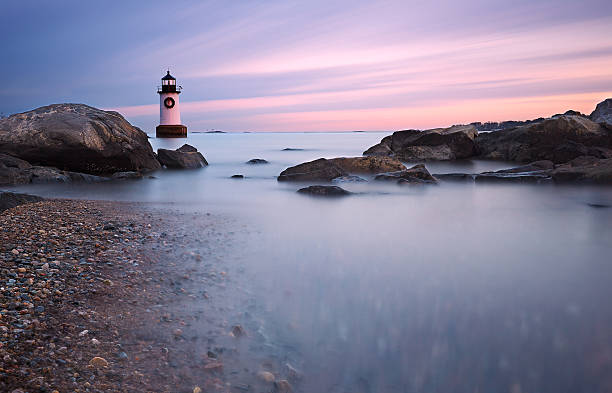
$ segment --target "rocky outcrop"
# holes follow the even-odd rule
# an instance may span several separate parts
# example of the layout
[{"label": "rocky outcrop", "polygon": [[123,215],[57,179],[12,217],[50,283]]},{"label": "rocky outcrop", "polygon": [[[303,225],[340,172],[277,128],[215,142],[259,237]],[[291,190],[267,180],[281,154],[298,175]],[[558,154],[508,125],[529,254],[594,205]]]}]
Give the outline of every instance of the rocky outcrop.
[{"label": "rocky outcrop", "polygon": [[595,110],[591,113],[590,118],[592,121],[600,123],[607,123],[612,125],[612,98],[608,98],[602,102],[597,105]]},{"label": "rocky outcrop", "polygon": [[535,162],[519,167],[492,172],[485,172],[477,174],[465,174],[461,173],[441,174],[433,175],[438,179],[444,181],[474,181],[478,183],[550,183],[551,181],[555,183],[582,183],[605,184],[612,184],[612,158],[605,159],[589,156],[582,156],[565,163],[556,165],[549,161],[541,161]]},{"label": "rocky outcrop", "polygon": [[375,180],[390,181],[394,181],[400,184],[404,183],[417,184],[432,183],[436,183],[437,181],[429,172],[423,164],[419,164],[410,168],[401,171],[391,172],[380,174],[375,177]]},{"label": "rocky outcrop", "polygon": [[304,163],[288,168],[281,172],[277,179],[279,181],[321,181],[330,182],[335,178],[348,175],[348,173],[329,160],[321,158],[316,160]]},{"label": "rocky outcrop", "polygon": [[34,165],[58,167],[60,169],[95,174],[108,174],[121,171],[138,171],[158,169],[160,166],[154,155],[146,134],[141,130],[133,126],[117,112],[105,111],[81,104],[56,104],[43,107],[27,112],[16,114],[0,120],[0,152],[23,159]]},{"label": "rocky outcrop", "polygon": [[26,194],[22,194],[7,192],[0,192],[0,212],[23,204],[37,202],[43,200],[43,198],[36,196]]},{"label": "rocky outcrop", "polygon": [[392,156],[404,161],[450,160],[469,158],[476,154],[476,146],[474,140],[478,136],[478,132],[473,125],[460,125],[447,128],[441,128],[422,131],[418,130],[412,130],[398,131],[382,139],[380,143],[366,150],[363,154],[367,156],[372,155],[379,155]]},{"label": "rocky outcrop", "polygon": [[612,131],[599,124],[579,116],[560,116],[529,125],[495,132],[480,134],[476,140],[479,154],[482,158],[499,159],[522,162],[530,162],[542,160],[548,160],[557,164],[566,162],[580,156],[587,155],[602,158],[612,157]]},{"label": "rocky outcrop", "polygon": [[567,163],[557,166],[550,172],[553,180],[558,183],[575,182],[582,182],[600,184],[612,184],[612,158],[604,159],[586,156],[584,157],[579,157]]},{"label": "rocky outcrop", "polygon": [[192,169],[201,168],[208,165],[208,163],[202,154],[198,152],[196,148],[187,144],[186,144],[176,150],[158,149],[157,155],[160,163],[168,168],[181,169]]},{"label": "rocky outcrop", "polygon": [[405,169],[404,164],[395,158],[375,156],[370,156],[368,157],[343,157],[331,159],[329,161],[336,165],[344,171],[348,173],[357,174],[375,174],[384,172],[399,171]]},{"label": "rocky outcrop", "polygon": [[11,185],[35,183],[42,183],[59,182],[63,183],[78,182],[97,182],[109,180],[108,178],[88,174],[66,171],[51,167],[33,166],[28,162],[8,155],[0,154],[0,185]]},{"label": "rocky outcrop", "polygon": [[308,187],[302,188],[297,191],[298,193],[311,195],[316,196],[323,196],[332,197],[345,196],[351,194],[351,193],[338,186],[313,185]]}]

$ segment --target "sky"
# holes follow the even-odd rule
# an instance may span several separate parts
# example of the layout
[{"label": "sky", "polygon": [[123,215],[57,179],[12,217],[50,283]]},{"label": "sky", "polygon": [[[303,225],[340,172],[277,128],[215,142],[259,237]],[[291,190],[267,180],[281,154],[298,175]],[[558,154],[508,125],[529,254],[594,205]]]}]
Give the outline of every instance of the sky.
[{"label": "sky", "polygon": [[336,131],[429,128],[479,121],[521,120],[546,116],[572,109],[589,114],[598,102],[612,96],[612,1],[608,0],[512,0],[426,0],[370,1],[352,0],[265,1],[231,0],[207,1],[71,1],[21,0],[3,2],[0,16],[1,58],[0,112],[7,115],[54,103],[73,102],[118,111],[134,124],[151,133],[159,122],[159,98],[155,90],[168,67],[183,89],[180,99],[182,122],[192,131]]}]

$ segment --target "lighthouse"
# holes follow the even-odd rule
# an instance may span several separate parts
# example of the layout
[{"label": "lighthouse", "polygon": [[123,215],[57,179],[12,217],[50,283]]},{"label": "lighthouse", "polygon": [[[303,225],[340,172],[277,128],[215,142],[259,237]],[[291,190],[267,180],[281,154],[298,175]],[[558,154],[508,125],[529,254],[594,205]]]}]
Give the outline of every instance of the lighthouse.
[{"label": "lighthouse", "polygon": [[187,127],[181,124],[179,101],[179,95],[183,87],[176,85],[176,79],[172,76],[168,70],[166,75],[161,79],[162,85],[158,87],[158,92],[160,99],[160,125],[156,127],[156,137],[187,137]]}]

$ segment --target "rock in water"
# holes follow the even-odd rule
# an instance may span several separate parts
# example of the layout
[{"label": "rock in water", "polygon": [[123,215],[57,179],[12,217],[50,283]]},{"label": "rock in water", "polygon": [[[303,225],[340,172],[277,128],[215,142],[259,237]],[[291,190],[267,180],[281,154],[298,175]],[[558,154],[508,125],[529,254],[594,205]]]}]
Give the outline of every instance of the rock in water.
[{"label": "rock in water", "polygon": [[168,168],[181,169],[192,169],[201,168],[208,165],[208,163],[202,154],[198,152],[195,147],[186,144],[176,150],[158,149],[158,159],[160,163]]},{"label": "rock in water", "polygon": [[97,174],[104,174],[122,171],[137,171],[158,169],[160,165],[156,159],[146,134],[138,128],[133,126],[117,112],[105,111],[81,104],[54,104],[23,113],[16,114],[0,120],[0,151],[22,159],[36,165],[53,166],[65,170]]},{"label": "rock in water", "polygon": [[36,202],[44,200],[43,198],[36,196],[25,194],[21,194],[6,192],[0,192],[0,212],[23,204]]},{"label": "rock in water", "polygon": [[407,161],[449,160],[469,158],[475,155],[477,151],[475,142],[478,132],[473,125],[459,125],[446,128],[439,128],[422,131],[418,130],[407,130],[394,132],[393,134],[382,139],[380,143],[366,150],[363,154],[369,156],[374,155],[393,156],[399,159]]},{"label": "rock in water", "polygon": [[556,183],[573,182],[585,182],[601,184],[612,184],[612,158],[608,159],[599,159],[595,157],[579,157],[567,163],[558,166],[551,172],[552,178]]},{"label": "rock in water", "polygon": [[344,171],[349,173],[362,174],[374,174],[386,172],[399,171],[405,169],[405,166],[397,159],[389,157],[370,156],[368,157],[343,157],[331,159],[329,161],[336,165]]},{"label": "rock in water", "polygon": [[246,162],[248,164],[254,165],[261,164],[267,164],[268,162],[267,160],[258,158],[254,158]]},{"label": "rock in water", "polygon": [[348,195],[351,193],[338,186],[335,186],[313,185],[308,187],[302,188],[297,191],[299,193],[312,195],[317,196],[343,196]]},{"label": "rock in water", "polygon": [[593,122],[604,123],[612,124],[612,98],[608,98],[602,102],[597,105],[595,110],[591,113],[590,118]]},{"label": "rock in water", "polygon": [[391,172],[380,174],[375,177],[375,180],[395,181],[400,184],[403,183],[411,183],[415,184],[430,183],[437,183],[437,181],[429,172],[423,164],[419,164],[410,168],[401,171]]},{"label": "rock in water", "polygon": [[612,158],[612,131],[601,125],[583,117],[577,116],[561,116],[529,125],[493,132],[480,134],[476,140],[478,147],[479,153],[483,158],[500,159],[522,162],[530,162],[542,160],[549,160],[556,164],[564,163],[580,156],[587,155],[599,158]]},{"label": "rock in water", "polygon": [[316,160],[304,163],[288,168],[280,173],[277,179],[279,181],[330,181],[337,177],[349,175],[348,173],[329,160],[321,158]]}]

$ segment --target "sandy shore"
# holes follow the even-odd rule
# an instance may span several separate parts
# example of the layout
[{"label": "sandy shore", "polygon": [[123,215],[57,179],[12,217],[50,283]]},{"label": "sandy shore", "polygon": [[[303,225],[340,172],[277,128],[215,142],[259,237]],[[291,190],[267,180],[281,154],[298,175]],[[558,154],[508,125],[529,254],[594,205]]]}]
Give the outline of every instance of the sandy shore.
[{"label": "sandy shore", "polygon": [[[184,304],[206,303],[210,296],[206,288],[216,286],[224,287],[226,272],[216,273],[213,264],[202,265],[211,257],[188,249],[185,232],[175,231],[185,218],[156,209],[148,209],[139,204],[62,200],[50,200],[18,206],[0,213],[0,392],[159,392],[230,391],[225,381],[222,355],[213,351],[216,337],[226,337],[233,327],[225,318],[207,315],[208,345],[197,348],[183,330],[193,328],[203,312],[195,312]],[[206,240],[223,245],[222,239],[213,237],[216,218],[204,215],[191,218],[201,236],[197,240],[201,246]]]}]

